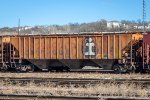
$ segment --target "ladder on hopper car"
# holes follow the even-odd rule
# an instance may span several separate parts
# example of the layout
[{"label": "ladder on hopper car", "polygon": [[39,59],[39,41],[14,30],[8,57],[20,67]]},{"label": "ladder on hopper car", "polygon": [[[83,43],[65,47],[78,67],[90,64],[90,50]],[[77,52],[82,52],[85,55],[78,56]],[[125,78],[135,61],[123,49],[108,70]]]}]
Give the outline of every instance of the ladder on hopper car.
[{"label": "ladder on hopper car", "polygon": [[0,67],[4,66],[3,65],[3,45],[1,40],[0,47]]},{"label": "ladder on hopper car", "polygon": [[142,53],[142,55],[143,59],[142,57],[143,63],[142,61],[143,67],[143,69],[147,71],[150,70],[150,46],[147,44],[143,43],[143,47],[142,50],[143,48]]},{"label": "ladder on hopper car", "polygon": [[7,49],[10,47],[6,46],[9,44],[7,43],[1,42],[0,47],[0,55],[1,53],[0,57],[1,65],[0,67],[1,71],[6,71],[7,70],[9,66],[8,67],[9,63],[9,55],[7,54],[9,54]]},{"label": "ladder on hopper car", "polygon": [[15,64],[14,56],[13,53],[13,49],[12,51],[10,43],[5,42],[1,42],[0,47],[0,64],[1,62],[0,69],[3,71],[9,70],[7,69],[11,67],[12,68],[14,67],[12,66],[16,67],[14,66]]},{"label": "ladder on hopper car", "polygon": [[125,63],[126,64],[128,69],[131,70],[131,71],[136,69],[136,68],[139,64],[139,62],[141,62],[139,58],[140,58],[139,54],[138,50],[139,52],[141,45],[142,47],[142,40],[133,40],[129,42],[127,46],[126,46],[124,50],[126,54],[123,55],[123,56],[125,59],[126,60]]}]

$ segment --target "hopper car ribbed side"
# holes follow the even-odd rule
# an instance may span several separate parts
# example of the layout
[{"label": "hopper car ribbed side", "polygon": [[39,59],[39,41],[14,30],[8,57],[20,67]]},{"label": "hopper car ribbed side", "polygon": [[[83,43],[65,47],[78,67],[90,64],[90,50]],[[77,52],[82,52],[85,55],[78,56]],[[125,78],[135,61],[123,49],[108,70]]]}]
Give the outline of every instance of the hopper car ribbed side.
[{"label": "hopper car ribbed side", "polygon": [[[131,33],[95,33],[73,34],[67,34],[59,35],[61,34],[47,35],[27,35],[5,36],[1,36],[0,39],[0,50],[1,56],[0,54],[1,64],[1,69],[15,68],[16,70],[23,71],[33,71],[33,66],[36,67],[41,70],[48,70],[55,69],[64,70],[81,69],[85,66],[94,66],[98,67],[102,70],[106,70],[125,71],[130,70],[135,68],[138,60],[142,57],[137,55],[137,51],[141,48],[142,44],[141,44],[143,37],[142,33],[137,33],[133,32]],[[137,56],[139,57],[134,57]]]}]

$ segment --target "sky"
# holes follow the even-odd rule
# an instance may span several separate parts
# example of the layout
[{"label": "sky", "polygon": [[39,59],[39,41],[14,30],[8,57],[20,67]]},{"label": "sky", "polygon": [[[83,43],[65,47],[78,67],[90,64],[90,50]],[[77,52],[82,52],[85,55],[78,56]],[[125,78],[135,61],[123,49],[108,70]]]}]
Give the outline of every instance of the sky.
[{"label": "sky", "polygon": [[[115,20],[128,20],[132,21],[133,20],[138,21],[136,20],[142,19],[142,0],[0,0],[0,27],[14,27],[18,26],[18,21],[20,18],[20,22],[21,26],[25,26],[46,25],[51,25],[55,24],[62,25],[70,23],[85,23],[97,21],[103,19],[110,20],[108,21]],[[150,0],[146,0],[146,13],[147,11],[146,21],[150,21],[150,8]]]}]

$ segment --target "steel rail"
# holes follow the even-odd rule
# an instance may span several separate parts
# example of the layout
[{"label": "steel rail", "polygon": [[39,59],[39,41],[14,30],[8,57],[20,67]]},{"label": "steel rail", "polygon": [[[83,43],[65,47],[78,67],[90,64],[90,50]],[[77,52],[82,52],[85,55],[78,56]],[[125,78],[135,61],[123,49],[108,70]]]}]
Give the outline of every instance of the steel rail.
[{"label": "steel rail", "polygon": [[149,85],[150,83],[150,79],[100,79],[84,78],[79,79],[81,78],[44,78],[28,77],[17,78],[15,77],[0,77],[0,81],[4,81],[17,82],[30,82],[39,83],[50,82],[58,84],[56,85],[71,84],[91,84],[106,83],[121,83],[119,84],[123,83],[121,84],[128,83],[132,83],[136,84]]},{"label": "steel rail", "polygon": [[0,99],[5,100],[29,100],[27,99],[35,100],[33,99],[40,100],[102,100],[100,99],[105,100],[149,100],[149,98],[145,97],[144,98],[138,97],[134,97],[118,96],[99,96],[101,97],[96,96],[92,97],[80,96],[59,96],[43,95],[22,95],[18,94],[20,95],[16,94],[18,95],[14,94],[0,94]]},{"label": "steel rail", "polygon": [[30,100],[28,99],[33,100],[98,100],[98,97],[81,97],[75,96],[77,97],[73,96],[74,97],[70,96],[56,96],[42,95],[22,95],[8,94],[0,94],[0,99],[5,100]]}]

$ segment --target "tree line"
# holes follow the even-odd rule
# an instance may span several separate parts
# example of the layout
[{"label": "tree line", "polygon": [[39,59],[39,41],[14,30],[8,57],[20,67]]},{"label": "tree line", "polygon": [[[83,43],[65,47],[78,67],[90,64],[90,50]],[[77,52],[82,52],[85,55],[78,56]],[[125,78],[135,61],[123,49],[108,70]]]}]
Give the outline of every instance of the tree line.
[{"label": "tree line", "polygon": [[[124,20],[118,21],[109,21],[113,23],[114,22],[120,23],[118,27],[113,26],[111,27],[112,28],[108,27],[108,22],[110,22],[104,19],[101,20],[95,22],[85,23],[71,23],[64,25],[43,25],[31,27],[32,26],[25,26],[9,28],[10,27],[4,27],[0,29],[0,32],[3,33],[12,33],[14,32],[22,34],[46,34],[63,33],[72,33],[89,32],[110,32],[127,31],[142,31],[143,29],[142,30],[143,22],[141,20],[133,21]],[[150,22],[145,22],[146,29],[149,30],[150,30],[148,26],[149,24],[150,26]],[[29,27],[31,28],[28,28]]]}]

